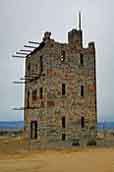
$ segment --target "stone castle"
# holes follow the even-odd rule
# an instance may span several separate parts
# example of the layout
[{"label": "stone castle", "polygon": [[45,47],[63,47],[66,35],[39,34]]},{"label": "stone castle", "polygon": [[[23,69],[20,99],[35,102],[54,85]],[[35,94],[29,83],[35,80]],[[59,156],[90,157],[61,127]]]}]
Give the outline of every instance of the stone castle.
[{"label": "stone castle", "polygon": [[26,59],[25,72],[26,81],[25,86],[25,108],[24,112],[25,122],[25,132],[27,137],[32,141],[38,144],[39,146],[44,147],[51,146],[49,147],[62,146],[85,145],[96,141],[96,124],[97,120],[96,103],[96,77],[95,54],[95,47],[94,42],[88,43],[88,48],[83,48],[83,33],[81,27],[81,15],[79,15],[79,28],[77,29],[75,28],[68,32],[68,43],[63,43],[57,42],[53,39],[51,39],[51,32],[45,32],[44,36],[42,41],[36,49],[30,53]]}]

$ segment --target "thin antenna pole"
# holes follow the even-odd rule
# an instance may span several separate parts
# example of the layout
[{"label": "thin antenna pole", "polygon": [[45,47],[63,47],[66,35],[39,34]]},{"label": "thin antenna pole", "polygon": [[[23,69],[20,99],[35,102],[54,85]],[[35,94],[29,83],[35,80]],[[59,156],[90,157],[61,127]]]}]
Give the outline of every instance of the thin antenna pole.
[{"label": "thin antenna pole", "polygon": [[28,55],[28,53],[18,52],[16,52],[16,54],[23,55]]},{"label": "thin antenna pole", "polygon": [[26,57],[27,56],[22,56],[12,55],[13,58],[20,58],[25,59]]},{"label": "thin antenna pole", "polygon": [[25,82],[19,81],[13,81],[13,84],[25,84]]},{"label": "thin antenna pole", "polygon": [[81,27],[81,12],[79,10],[79,30],[83,29]]},{"label": "thin antenna pole", "polygon": [[41,44],[39,42],[33,41],[28,41],[28,43],[33,44]]},{"label": "thin antenna pole", "polygon": [[27,48],[26,50],[24,49],[19,50],[22,52],[32,52],[32,50],[28,50]]},{"label": "thin antenna pole", "polygon": [[25,48],[38,48],[34,46],[24,45]]}]

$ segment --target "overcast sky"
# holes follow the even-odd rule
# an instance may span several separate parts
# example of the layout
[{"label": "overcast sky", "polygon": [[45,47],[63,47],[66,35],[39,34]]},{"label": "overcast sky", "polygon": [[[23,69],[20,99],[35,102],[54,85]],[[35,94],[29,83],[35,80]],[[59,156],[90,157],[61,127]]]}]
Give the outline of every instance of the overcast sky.
[{"label": "overcast sky", "polygon": [[84,36],[84,46],[86,47],[89,41],[95,41],[96,46],[97,72],[97,97],[98,119],[102,121],[105,120],[114,120],[114,75],[113,77],[114,69],[114,7],[114,0],[0,0],[0,120],[23,120],[23,111],[15,111],[11,109],[14,107],[19,107],[23,106],[23,89],[22,85],[16,85],[12,84],[12,80],[17,80],[24,75],[24,59],[12,59],[11,55],[18,50],[23,48],[23,45],[29,40],[41,41],[42,34],[46,31],[52,31],[52,37],[56,40],[66,42],[67,40],[67,32],[71,29],[76,27],[78,23],[77,18],[77,14],[80,9],[82,13],[82,24]]}]

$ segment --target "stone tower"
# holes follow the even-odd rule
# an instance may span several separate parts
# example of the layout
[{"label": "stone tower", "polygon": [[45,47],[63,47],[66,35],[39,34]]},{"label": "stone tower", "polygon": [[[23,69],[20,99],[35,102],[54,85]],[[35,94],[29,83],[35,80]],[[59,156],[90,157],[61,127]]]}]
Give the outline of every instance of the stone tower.
[{"label": "stone tower", "polygon": [[25,119],[25,132],[27,137],[29,138],[39,146],[42,147],[56,147],[61,146],[84,145],[88,145],[91,141],[95,143],[96,137],[96,123],[97,119],[96,104],[96,80],[95,57],[95,46],[93,42],[89,43],[87,48],[83,48],[83,36],[81,26],[81,16],[79,13],[79,29],[72,29],[68,34],[68,43],[60,43],[51,38],[51,33],[49,32],[45,33],[42,41],[38,47],[30,54],[28,56],[26,60],[26,70],[25,75],[26,79],[25,90],[25,109],[24,113]]}]

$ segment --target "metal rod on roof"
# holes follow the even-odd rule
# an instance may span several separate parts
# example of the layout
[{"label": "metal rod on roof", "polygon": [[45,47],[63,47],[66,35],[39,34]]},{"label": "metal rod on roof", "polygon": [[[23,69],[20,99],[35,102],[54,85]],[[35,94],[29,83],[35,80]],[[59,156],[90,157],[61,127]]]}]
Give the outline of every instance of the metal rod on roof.
[{"label": "metal rod on roof", "polygon": [[19,81],[13,81],[14,84],[25,84],[25,82]]},{"label": "metal rod on roof", "polygon": [[32,76],[28,77],[20,78],[20,80],[30,80],[35,78],[39,76]]},{"label": "metal rod on roof", "polygon": [[36,75],[32,75],[30,76],[25,76],[24,78],[20,78],[20,80],[32,80],[38,78],[38,76]]},{"label": "metal rod on roof", "polygon": [[28,75],[23,76],[25,77],[35,77],[39,75],[37,74],[32,74]]},{"label": "metal rod on roof", "polygon": [[41,44],[39,42],[35,41],[28,41],[28,43],[33,44]]},{"label": "metal rod on roof", "polygon": [[26,109],[39,109],[39,107],[26,107]]},{"label": "metal rod on roof", "polygon": [[22,49],[19,51],[24,52],[32,52],[32,50],[26,50],[28,49],[24,50]]},{"label": "metal rod on roof", "polygon": [[16,52],[16,54],[24,55],[28,55],[28,53]]},{"label": "metal rod on roof", "polygon": [[26,78],[21,77],[20,80],[25,80]]},{"label": "metal rod on roof", "polygon": [[21,107],[19,108],[13,108],[13,110],[19,110],[32,109],[39,109],[39,107]]},{"label": "metal rod on roof", "polygon": [[29,78],[20,78],[20,80],[28,81],[34,78],[31,78],[33,77]]},{"label": "metal rod on roof", "polygon": [[12,110],[24,110],[26,108],[23,107],[19,107],[21,108],[12,108]]},{"label": "metal rod on roof", "polygon": [[22,56],[12,55],[13,58],[24,58],[22,59],[26,58],[26,56]]},{"label": "metal rod on roof", "polygon": [[37,47],[26,45],[24,45],[24,47],[29,48],[37,48]]},{"label": "metal rod on roof", "polygon": [[19,82],[20,84],[23,83],[21,84],[26,83],[27,83],[33,80],[35,80],[39,78],[39,76],[30,76],[32,77],[20,78],[20,81],[13,82],[15,83]]}]

